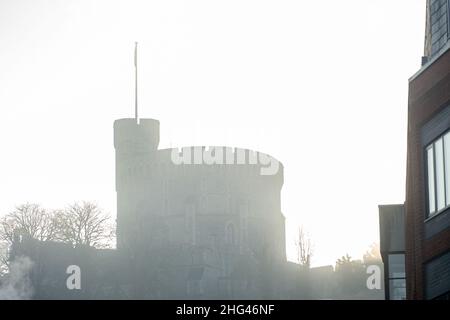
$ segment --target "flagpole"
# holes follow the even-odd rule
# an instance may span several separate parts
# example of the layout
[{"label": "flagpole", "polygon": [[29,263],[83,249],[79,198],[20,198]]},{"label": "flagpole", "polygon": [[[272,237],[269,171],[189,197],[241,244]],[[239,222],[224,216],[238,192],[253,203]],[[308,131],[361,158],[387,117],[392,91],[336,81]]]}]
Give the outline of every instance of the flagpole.
[{"label": "flagpole", "polygon": [[138,42],[135,42],[134,62],[135,68],[135,118],[137,124],[138,122],[138,87],[137,68],[137,48]]}]

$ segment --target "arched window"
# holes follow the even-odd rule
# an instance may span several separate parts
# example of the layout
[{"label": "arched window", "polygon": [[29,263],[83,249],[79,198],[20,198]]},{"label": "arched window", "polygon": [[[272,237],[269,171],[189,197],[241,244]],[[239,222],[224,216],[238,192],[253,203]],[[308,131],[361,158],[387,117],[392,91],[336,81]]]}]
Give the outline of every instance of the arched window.
[{"label": "arched window", "polygon": [[236,239],[235,228],[233,223],[228,223],[230,224],[227,224],[225,232],[226,238],[225,236],[227,244],[234,244],[236,243]]}]

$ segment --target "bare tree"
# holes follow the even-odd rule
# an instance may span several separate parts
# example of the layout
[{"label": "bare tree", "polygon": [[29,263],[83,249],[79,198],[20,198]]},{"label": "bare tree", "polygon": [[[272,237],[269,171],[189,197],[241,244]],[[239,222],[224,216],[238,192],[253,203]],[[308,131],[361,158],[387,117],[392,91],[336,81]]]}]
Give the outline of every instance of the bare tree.
[{"label": "bare tree", "polygon": [[348,253],[340,258],[336,260],[335,273],[337,284],[336,292],[339,298],[349,299],[353,299],[359,295],[362,292],[367,289],[366,284],[367,277],[366,270],[362,261],[353,259]]},{"label": "bare tree", "polygon": [[114,228],[111,222],[111,218],[100,209],[95,203],[87,202],[77,202],[67,207],[65,210],[56,212],[55,215],[57,223],[57,239],[62,242],[68,243],[74,246],[85,245],[98,248],[105,248],[111,246],[111,241],[114,236]]},{"label": "bare tree", "polygon": [[312,255],[313,257],[313,244],[311,239],[307,233],[305,231],[303,226],[300,226],[298,230],[298,236],[295,244],[296,246],[298,263],[303,266],[308,267],[310,267],[311,261]]},{"label": "bare tree", "polygon": [[21,233],[35,239],[43,241],[54,240],[56,235],[56,229],[55,218],[53,214],[40,207],[39,205],[27,203],[16,207],[15,210],[3,217],[0,221],[0,241],[5,241],[9,243],[12,243],[14,236],[15,230],[20,230]]},{"label": "bare tree", "polygon": [[347,253],[347,254],[338,259],[337,258],[336,265],[336,270],[341,270],[347,267],[351,268],[352,262],[353,260],[351,256]]},{"label": "bare tree", "polygon": [[25,235],[31,238],[41,241],[56,241],[68,243],[73,246],[82,245],[86,245],[98,248],[105,248],[111,246],[111,241],[114,237],[115,230],[111,222],[110,217],[101,211],[96,204],[85,202],[80,203],[75,203],[69,206],[64,210],[46,210],[36,204],[27,203],[16,207],[14,211],[10,212],[0,219],[0,275],[8,271],[9,257],[8,251],[14,240],[15,233],[19,231],[21,235]]},{"label": "bare tree", "polygon": [[38,204],[26,203],[15,208],[14,211],[10,212],[0,219],[0,273],[4,273],[8,270],[9,258],[8,252],[10,247],[13,242],[15,233],[18,229],[21,234],[41,241],[54,240],[56,237],[57,228],[55,218],[53,214],[40,207]]},{"label": "bare tree", "polygon": [[2,276],[7,273],[8,269],[8,245],[4,242],[0,242],[0,280]]}]

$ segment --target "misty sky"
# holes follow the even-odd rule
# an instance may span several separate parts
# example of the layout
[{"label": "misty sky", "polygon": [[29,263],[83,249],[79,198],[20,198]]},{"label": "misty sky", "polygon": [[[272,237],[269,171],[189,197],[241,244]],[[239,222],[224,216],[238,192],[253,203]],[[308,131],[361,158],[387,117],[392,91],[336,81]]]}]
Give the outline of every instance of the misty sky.
[{"label": "misty sky", "polygon": [[93,200],[115,216],[113,120],[134,115],[133,60],[134,41],[139,41],[140,116],[161,120],[161,147],[179,147],[187,145],[226,145],[255,149],[272,155],[284,163],[285,182],[282,192],[282,209],[287,219],[287,237],[288,257],[294,258],[294,231],[300,222],[308,229],[315,244],[314,265],[334,264],[335,259],[347,253],[358,258],[372,242],[378,242],[378,205],[404,202],[408,78],[418,70],[423,52],[425,21],[425,0],[352,0],[292,1],[236,0],[226,1],[206,0],[172,1],[0,0],[0,215],[13,209],[14,205],[29,201],[51,208],[61,207],[75,200]]}]

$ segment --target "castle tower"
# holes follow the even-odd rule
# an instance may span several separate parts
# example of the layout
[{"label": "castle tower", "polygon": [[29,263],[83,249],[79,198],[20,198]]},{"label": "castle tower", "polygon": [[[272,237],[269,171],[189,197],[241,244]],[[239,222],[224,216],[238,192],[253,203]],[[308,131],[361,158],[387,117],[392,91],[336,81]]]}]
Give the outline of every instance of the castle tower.
[{"label": "castle tower", "polygon": [[114,122],[114,145],[116,153],[116,181],[117,203],[117,247],[120,248],[128,247],[133,240],[133,235],[136,234],[136,230],[139,211],[138,207],[145,197],[145,188],[143,178],[143,172],[149,170],[152,163],[156,160],[159,141],[159,121],[151,119],[140,119],[139,123],[134,119],[119,119]]}]

